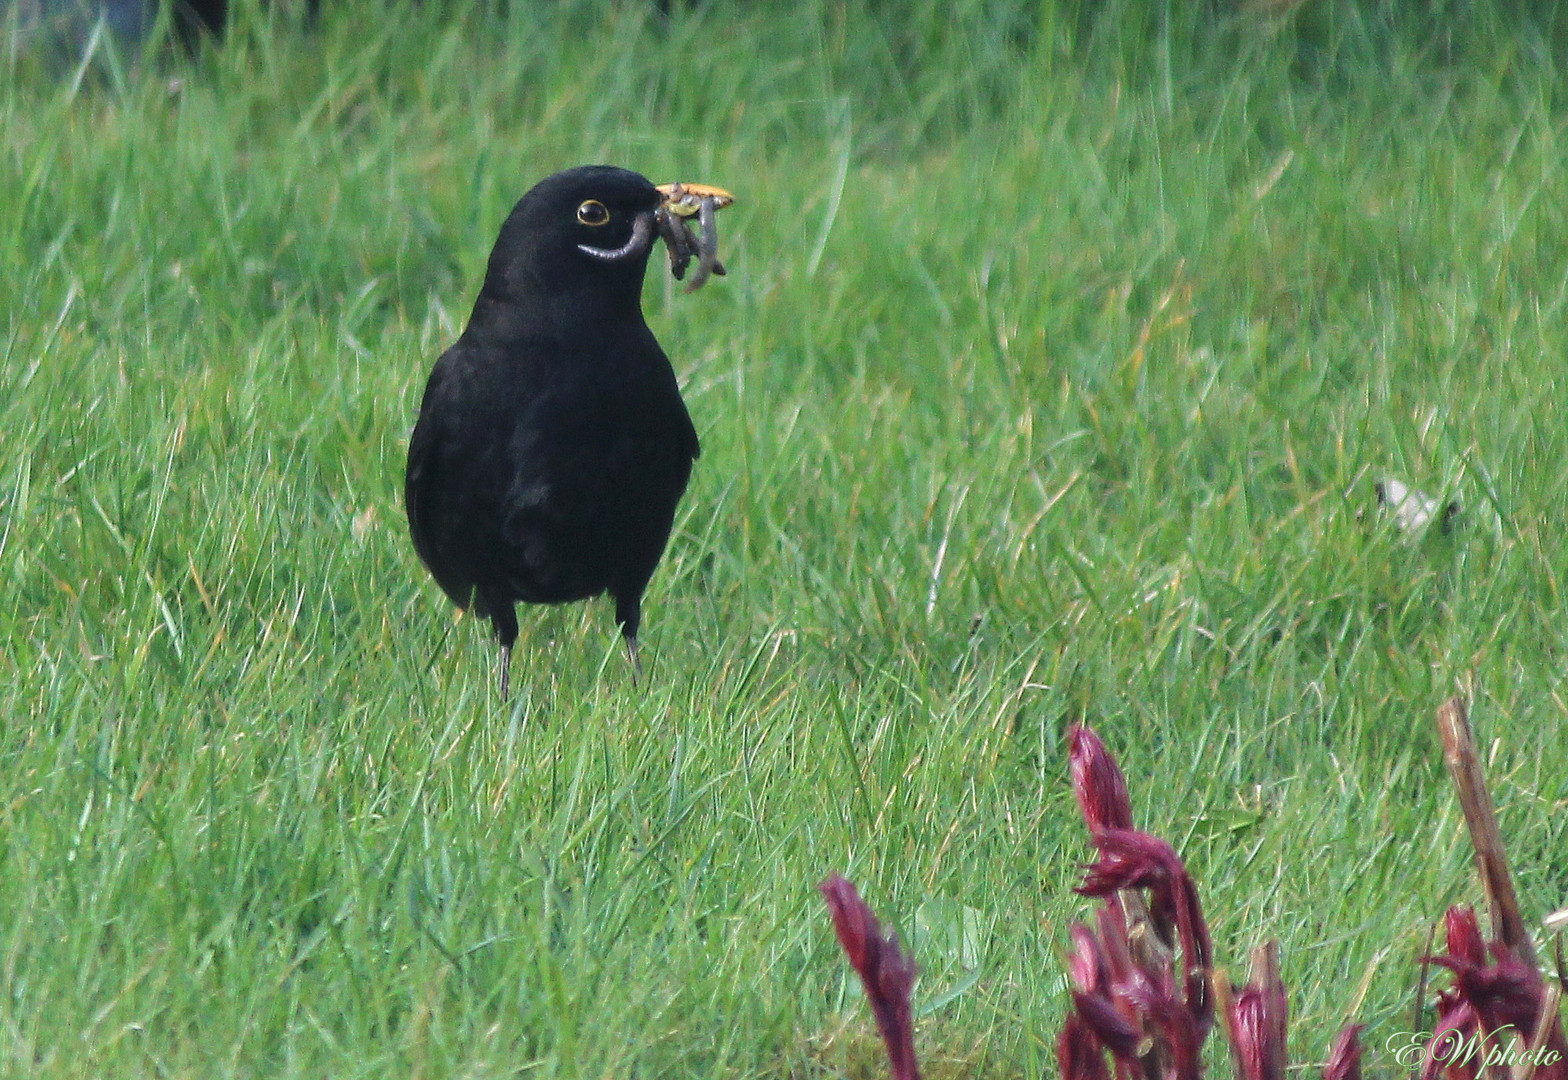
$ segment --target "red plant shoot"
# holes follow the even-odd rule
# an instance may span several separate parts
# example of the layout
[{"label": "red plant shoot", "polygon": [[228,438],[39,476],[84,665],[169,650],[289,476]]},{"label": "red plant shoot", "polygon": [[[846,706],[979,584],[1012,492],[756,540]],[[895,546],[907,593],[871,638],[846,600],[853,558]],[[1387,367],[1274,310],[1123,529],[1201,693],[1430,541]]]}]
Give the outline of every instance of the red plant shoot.
[{"label": "red plant shoot", "polygon": [[1323,1071],[1324,1080],[1361,1080],[1360,1064],[1361,1054],[1359,1035],[1364,1026],[1357,1024],[1347,1024],[1338,1034],[1330,1051],[1328,1060]]},{"label": "red plant shoot", "polygon": [[1079,722],[1068,727],[1068,755],[1072,789],[1083,817],[1092,835],[1108,829],[1131,829],[1133,824],[1130,800],[1122,773],[1103,743],[1091,729]]},{"label": "red plant shoot", "polygon": [[860,978],[888,1053],[893,1080],[920,1080],[913,1046],[913,1029],[910,1008],[910,995],[916,975],[916,965],[899,950],[896,935],[890,932],[884,935],[874,915],[850,882],[834,873],[817,886],[828,905],[838,939],[848,959]]}]

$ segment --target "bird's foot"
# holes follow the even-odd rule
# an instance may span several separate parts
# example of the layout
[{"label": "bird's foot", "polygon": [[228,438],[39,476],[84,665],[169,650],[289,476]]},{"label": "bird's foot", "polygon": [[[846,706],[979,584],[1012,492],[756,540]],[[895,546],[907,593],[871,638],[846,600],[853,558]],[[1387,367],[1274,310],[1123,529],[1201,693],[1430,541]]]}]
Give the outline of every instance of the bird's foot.
[{"label": "bird's foot", "polygon": [[643,673],[639,657],[638,643],[635,635],[629,635],[624,638],[627,654],[633,673],[634,684],[640,682]]}]

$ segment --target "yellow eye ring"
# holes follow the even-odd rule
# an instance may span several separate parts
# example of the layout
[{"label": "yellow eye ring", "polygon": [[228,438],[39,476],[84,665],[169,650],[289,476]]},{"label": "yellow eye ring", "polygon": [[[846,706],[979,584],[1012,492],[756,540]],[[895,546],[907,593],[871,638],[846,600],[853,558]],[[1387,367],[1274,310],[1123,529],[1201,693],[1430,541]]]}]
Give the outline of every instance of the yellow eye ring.
[{"label": "yellow eye ring", "polygon": [[601,226],[609,223],[611,215],[605,205],[597,200],[591,199],[583,202],[577,209],[576,215],[579,222],[585,225],[594,226]]}]

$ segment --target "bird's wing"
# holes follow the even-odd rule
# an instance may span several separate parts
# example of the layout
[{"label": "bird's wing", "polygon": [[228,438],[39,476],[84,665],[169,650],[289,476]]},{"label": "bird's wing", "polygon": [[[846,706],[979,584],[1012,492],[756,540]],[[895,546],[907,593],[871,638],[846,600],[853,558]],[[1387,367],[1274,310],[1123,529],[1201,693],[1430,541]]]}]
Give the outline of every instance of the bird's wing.
[{"label": "bird's wing", "polygon": [[451,511],[442,496],[453,480],[448,459],[453,441],[451,397],[461,382],[456,361],[459,347],[455,346],[441,356],[433,369],[422,400],[420,414],[410,437],[404,491],[411,538],[417,553],[450,597],[464,607],[473,582],[458,580],[458,569],[446,551],[443,537],[450,529],[441,516]]},{"label": "bird's wing", "polygon": [[432,416],[422,415],[410,437],[404,489],[406,511],[412,540],[417,553],[428,566],[438,559],[430,496],[441,481],[440,440],[436,430],[439,426]]}]

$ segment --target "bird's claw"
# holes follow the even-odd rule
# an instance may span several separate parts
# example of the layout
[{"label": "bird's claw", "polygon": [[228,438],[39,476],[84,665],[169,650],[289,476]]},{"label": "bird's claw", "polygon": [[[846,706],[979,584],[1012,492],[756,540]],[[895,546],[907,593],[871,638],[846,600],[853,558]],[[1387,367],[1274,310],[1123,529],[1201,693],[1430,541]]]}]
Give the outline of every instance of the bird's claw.
[{"label": "bird's claw", "polygon": [[[733,196],[722,189],[706,185],[675,183],[658,186],[664,200],[656,212],[656,222],[659,234],[665,241],[672,275],[678,280],[682,280],[693,256],[698,259],[698,269],[685,289],[689,293],[702,286],[711,275],[723,276],[726,272],[718,257],[718,239],[715,216],[717,211],[733,203]],[[691,217],[696,217],[701,233],[694,233],[690,225]]]}]

